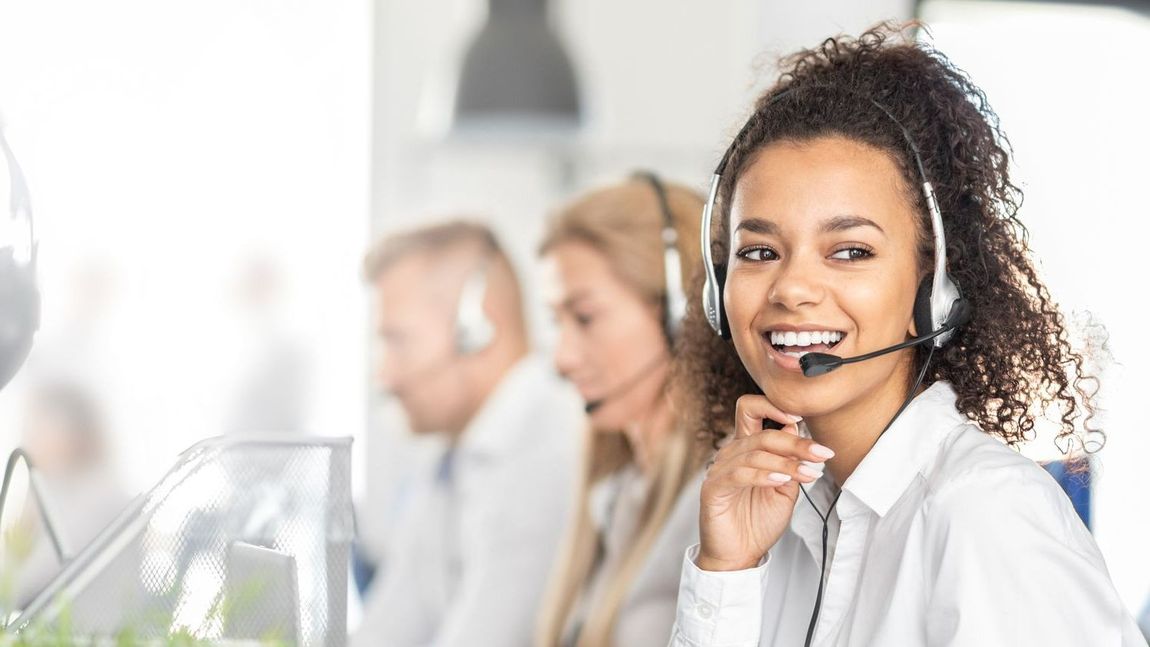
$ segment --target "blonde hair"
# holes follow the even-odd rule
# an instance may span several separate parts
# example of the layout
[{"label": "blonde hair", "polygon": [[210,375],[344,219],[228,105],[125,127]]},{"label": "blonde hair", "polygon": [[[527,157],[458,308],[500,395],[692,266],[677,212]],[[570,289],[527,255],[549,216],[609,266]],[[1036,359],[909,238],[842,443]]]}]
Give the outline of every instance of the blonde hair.
[{"label": "blonde hair", "polygon": [[412,255],[439,252],[446,248],[465,244],[474,246],[485,255],[510,263],[497,238],[491,228],[477,221],[465,219],[456,219],[419,227],[391,234],[376,241],[365,255],[362,271],[364,279],[370,283],[374,282],[391,267]]},{"label": "blonde hair", "polygon": [[[542,256],[564,242],[585,242],[603,254],[617,276],[643,298],[665,307],[666,290],[662,235],[665,220],[653,186],[644,179],[633,180],[586,194],[564,208],[552,220],[539,251]],[[685,425],[675,424],[652,467],[651,486],[642,505],[636,531],[616,571],[609,573],[602,597],[590,601],[576,646],[610,646],[620,609],[686,484],[695,477],[708,449]],[[576,506],[540,612],[535,643],[541,647],[559,646],[581,595],[590,584],[599,539],[590,511],[590,492],[599,482],[635,461],[633,452],[623,432],[587,432],[584,445],[583,468]],[[665,191],[683,269],[700,264],[699,229],[703,201],[700,195],[680,185],[666,184]],[[684,293],[697,294],[688,284],[694,272],[683,271]]]}]

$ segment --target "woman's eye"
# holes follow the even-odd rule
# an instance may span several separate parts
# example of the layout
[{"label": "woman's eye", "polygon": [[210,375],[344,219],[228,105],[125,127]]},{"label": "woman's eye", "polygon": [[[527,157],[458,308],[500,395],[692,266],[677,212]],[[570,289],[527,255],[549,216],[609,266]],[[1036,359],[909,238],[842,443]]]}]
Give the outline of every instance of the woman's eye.
[{"label": "woman's eye", "polygon": [[578,313],[574,313],[573,317],[577,324],[579,326],[583,328],[590,326],[593,321],[593,317],[588,314]]},{"label": "woman's eye", "polygon": [[754,247],[741,250],[736,254],[741,258],[747,260],[760,262],[777,260],[778,256],[775,251],[767,247]]},{"label": "woman's eye", "polygon": [[858,246],[853,246],[838,250],[832,254],[831,258],[839,260],[852,261],[862,260],[873,256],[873,251],[867,248]]}]

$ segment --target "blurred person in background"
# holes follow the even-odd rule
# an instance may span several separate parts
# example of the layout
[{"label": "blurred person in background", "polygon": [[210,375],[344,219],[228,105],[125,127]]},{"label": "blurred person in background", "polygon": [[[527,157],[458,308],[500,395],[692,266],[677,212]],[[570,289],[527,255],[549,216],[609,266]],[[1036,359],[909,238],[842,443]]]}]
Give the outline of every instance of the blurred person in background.
[{"label": "blurred person in background", "polygon": [[684,270],[693,271],[700,262],[699,233],[702,198],[684,186],[664,184],[652,174],[638,174],[627,182],[588,193],[561,210],[551,224],[541,248],[552,288],[548,297],[560,332],[554,361],[561,374],[575,384],[586,403],[588,422],[578,498],[560,559],[556,562],[537,632],[537,646],[618,646],[666,645],[673,624],[682,550],[698,541],[698,494],[706,448],[676,418],[668,389],[674,343],[686,294],[698,294],[684,283]]},{"label": "blurred person in background", "polygon": [[573,486],[579,411],[577,402],[546,360],[530,353],[520,285],[510,261],[487,226],[457,220],[396,235],[381,240],[367,255],[364,274],[375,292],[380,356],[378,365],[380,386],[399,402],[414,434],[443,433],[448,443],[430,471],[408,488],[405,513],[365,603],[363,621],[351,644],[388,647],[485,645],[514,646],[530,644],[533,622],[567,514]]},{"label": "blurred person in background", "polygon": [[[32,387],[28,399],[22,432],[22,445],[36,470],[47,511],[61,544],[70,556],[82,549],[118,514],[128,501],[128,496],[115,474],[109,458],[102,417],[90,393],[74,382],[60,380],[42,382]],[[15,525],[5,538],[0,569],[6,575],[4,584],[15,608],[22,608],[63,568],[45,530],[42,509],[29,497]]]}]

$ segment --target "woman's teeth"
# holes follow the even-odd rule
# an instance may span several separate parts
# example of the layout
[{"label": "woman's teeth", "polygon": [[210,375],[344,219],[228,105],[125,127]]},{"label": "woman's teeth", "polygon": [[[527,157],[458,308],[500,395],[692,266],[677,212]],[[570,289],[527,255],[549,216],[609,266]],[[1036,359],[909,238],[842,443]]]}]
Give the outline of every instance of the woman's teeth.
[{"label": "woman's teeth", "polygon": [[819,344],[833,345],[842,339],[843,333],[836,331],[814,331],[792,332],[770,331],[770,337],[772,345],[781,346],[797,346],[802,347]]},{"label": "woman's teeth", "polygon": [[[780,353],[796,358],[800,358],[809,352],[817,350],[828,350],[842,340],[844,333],[837,331],[804,331],[800,332],[788,331],[771,331],[769,334],[771,343]],[[822,348],[808,348],[812,346],[822,346]]]}]

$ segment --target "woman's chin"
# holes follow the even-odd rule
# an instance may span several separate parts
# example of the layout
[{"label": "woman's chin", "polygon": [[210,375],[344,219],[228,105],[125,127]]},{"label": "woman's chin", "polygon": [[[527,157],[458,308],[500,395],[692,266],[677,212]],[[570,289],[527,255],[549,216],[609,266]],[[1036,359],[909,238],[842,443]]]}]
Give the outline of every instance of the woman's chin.
[{"label": "woman's chin", "polygon": [[618,420],[616,416],[608,415],[598,412],[593,412],[588,415],[588,420],[590,428],[597,433],[613,433],[619,431],[622,426],[621,421]]},{"label": "woman's chin", "polygon": [[602,402],[597,406],[590,404],[591,409],[588,413],[588,422],[593,431],[597,433],[613,434],[618,432],[634,422],[638,417],[633,411],[629,411],[615,402]]},{"label": "woman's chin", "polygon": [[763,389],[767,399],[775,406],[787,413],[805,418],[818,417],[834,410],[840,406],[840,394],[834,390],[811,385],[786,388]]}]

